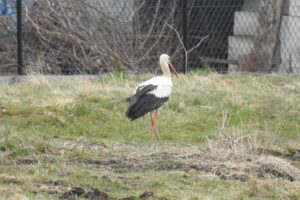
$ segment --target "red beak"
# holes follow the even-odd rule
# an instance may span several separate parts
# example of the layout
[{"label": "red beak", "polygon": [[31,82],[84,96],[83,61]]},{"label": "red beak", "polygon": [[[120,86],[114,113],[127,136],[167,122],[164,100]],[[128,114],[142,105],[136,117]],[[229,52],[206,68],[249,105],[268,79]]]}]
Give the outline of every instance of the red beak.
[{"label": "red beak", "polygon": [[178,74],[174,67],[171,63],[169,63],[169,67],[173,73],[177,78],[179,78]]}]

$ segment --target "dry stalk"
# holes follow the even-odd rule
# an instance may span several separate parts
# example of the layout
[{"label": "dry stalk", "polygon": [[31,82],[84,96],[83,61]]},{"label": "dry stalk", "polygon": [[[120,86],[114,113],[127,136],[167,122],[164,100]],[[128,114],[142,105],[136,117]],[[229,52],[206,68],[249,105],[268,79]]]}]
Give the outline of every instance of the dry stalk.
[{"label": "dry stalk", "polygon": [[213,140],[208,138],[207,139],[207,146],[213,157],[217,159],[223,160],[234,159],[243,159],[251,157],[252,154],[253,156],[253,151],[255,144],[256,139],[254,134],[243,135],[237,130],[233,131],[227,129],[228,125],[230,121],[230,116],[227,109],[223,113],[222,118],[219,124],[219,133],[217,138]]}]

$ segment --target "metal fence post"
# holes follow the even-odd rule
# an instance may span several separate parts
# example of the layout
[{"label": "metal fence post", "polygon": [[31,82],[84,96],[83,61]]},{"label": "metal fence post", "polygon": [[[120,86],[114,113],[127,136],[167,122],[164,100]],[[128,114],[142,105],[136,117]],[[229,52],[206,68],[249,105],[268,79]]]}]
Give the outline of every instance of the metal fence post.
[{"label": "metal fence post", "polygon": [[[183,32],[183,43],[186,50],[188,50],[188,0],[182,0],[183,16],[183,28],[182,26],[183,30],[182,30]],[[187,58],[186,52],[183,52],[183,61],[184,65],[186,64],[185,62]],[[184,66],[185,67],[184,72],[187,73],[187,66]]]},{"label": "metal fence post", "polygon": [[21,75],[23,74],[23,64],[22,47],[22,0],[17,0],[17,6],[16,4],[17,10],[17,44],[18,42],[17,48],[18,66],[18,74]]}]

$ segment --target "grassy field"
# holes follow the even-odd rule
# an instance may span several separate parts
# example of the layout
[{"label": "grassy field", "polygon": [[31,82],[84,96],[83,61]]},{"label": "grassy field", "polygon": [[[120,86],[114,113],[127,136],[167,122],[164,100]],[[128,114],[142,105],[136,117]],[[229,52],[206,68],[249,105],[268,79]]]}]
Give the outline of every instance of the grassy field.
[{"label": "grassy field", "polygon": [[127,105],[126,100],[138,83],[152,76],[150,74],[137,77],[122,73],[117,73],[105,76],[101,81],[73,80],[50,82],[41,76],[33,76],[25,83],[10,85],[0,85],[0,199],[163,199],[300,199],[300,75],[273,75],[237,74],[221,75],[196,71],[174,80],[174,89],[171,99],[161,110],[157,127],[160,144],[151,139],[149,115],[133,122],[128,121],[124,115]]}]

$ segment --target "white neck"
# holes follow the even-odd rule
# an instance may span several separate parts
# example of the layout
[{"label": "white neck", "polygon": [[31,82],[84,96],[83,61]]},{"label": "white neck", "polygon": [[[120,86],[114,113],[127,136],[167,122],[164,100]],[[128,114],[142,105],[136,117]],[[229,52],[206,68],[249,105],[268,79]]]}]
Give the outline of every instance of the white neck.
[{"label": "white neck", "polygon": [[164,62],[160,63],[164,78],[165,77],[171,78],[171,73],[167,62]]}]

